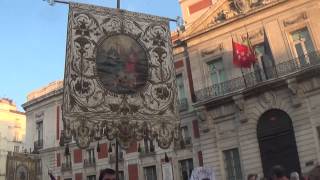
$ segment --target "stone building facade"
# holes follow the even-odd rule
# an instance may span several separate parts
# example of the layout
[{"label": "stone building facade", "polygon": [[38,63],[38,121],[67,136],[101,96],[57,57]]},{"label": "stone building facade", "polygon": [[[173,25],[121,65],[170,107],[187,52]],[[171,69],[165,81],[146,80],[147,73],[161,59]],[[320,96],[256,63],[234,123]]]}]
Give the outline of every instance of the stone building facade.
[{"label": "stone building facade", "polygon": [[[202,152],[204,166],[213,167],[217,179],[244,179],[249,173],[256,173],[260,176],[268,176],[273,165],[279,164],[284,165],[288,172],[297,171],[304,175],[320,163],[320,118],[319,114],[320,96],[320,60],[319,56],[320,40],[320,12],[320,2],[312,0],[276,0],[234,1],[222,0],[218,1],[192,0],[181,0],[183,15],[190,21],[180,31],[173,33],[175,60],[177,64],[186,64],[185,72],[189,70],[193,73],[184,73],[192,84],[191,97],[194,97],[193,106],[197,112],[200,130],[200,142],[199,146]],[[246,43],[246,39],[250,40],[257,56],[257,61],[251,69],[238,68],[233,65],[233,57],[232,40],[241,43]],[[196,20],[192,20],[192,14],[196,15]]]},{"label": "stone building facade", "polygon": [[8,152],[20,152],[24,150],[24,142],[25,134],[26,118],[24,113],[19,111],[18,110],[16,106],[12,100],[5,98],[1,98],[0,101],[0,180],[5,180],[6,176],[6,161]]},{"label": "stone building facade", "polygon": [[[170,150],[162,150],[146,140],[132,145],[128,151],[120,151],[120,162],[121,178],[128,180],[162,179],[162,165],[166,151],[173,166],[174,180],[186,180],[194,167],[202,166],[213,168],[217,180],[241,180],[251,173],[257,173],[261,176],[268,176],[271,165],[282,164],[290,171],[297,171],[305,175],[320,162],[320,145],[319,141],[320,131],[320,79],[319,72],[320,22],[320,2],[315,0],[180,0],[185,26],[181,30],[172,34],[175,60],[183,142],[175,145]],[[48,169],[59,179],[96,179],[100,169],[108,167],[115,168],[114,142],[99,141],[100,152],[97,151],[98,142],[93,142],[88,150],[79,150],[73,142],[69,147],[71,155],[65,155],[65,147],[59,147],[60,133],[63,129],[61,109],[62,101],[62,84],[60,81],[30,94],[34,95],[23,105],[27,116],[27,144],[39,151],[42,161],[42,179],[48,179]],[[250,40],[257,54],[257,63],[250,69],[235,68],[232,61],[232,40],[245,44],[246,38]],[[110,144],[113,150],[109,152]]]},{"label": "stone building facade", "polygon": [[40,160],[37,154],[28,154],[28,152],[10,152],[7,154],[6,169],[6,180],[41,180],[41,172],[42,174],[40,167],[41,167]]},{"label": "stone building facade", "polygon": [[[63,129],[63,125],[61,109],[62,104],[63,86],[62,81],[57,81],[32,92],[28,96],[28,101],[23,106],[26,112],[27,122],[27,126],[26,145],[35,152],[39,153],[38,157],[41,159],[41,179],[49,179],[48,173],[49,171],[59,180],[67,180],[71,179],[78,180],[88,180],[97,179],[101,169],[108,168],[115,168],[115,142],[111,142],[104,140],[99,140],[99,153],[97,150],[98,142],[93,142],[88,149],[80,150],[73,141],[68,148],[70,153],[66,154],[66,147],[59,146],[60,134]],[[162,164],[165,163],[165,154],[166,152],[172,166],[174,179],[187,179],[190,175],[193,168],[203,164],[202,153],[199,147],[200,136],[198,121],[195,113],[191,105],[191,98],[186,88],[184,96],[181,96],[180,105],[181,126],[183,130],[182,140],[167,150],[160,149],[155,142],[151,142],[146,140],[133,144],[128,150],[119,150],[119,161],[120,179],[127,180],[162,179]],[[181,79],[182,83],[187,79]],[[180,65],[176,64],[177,68]]]}]

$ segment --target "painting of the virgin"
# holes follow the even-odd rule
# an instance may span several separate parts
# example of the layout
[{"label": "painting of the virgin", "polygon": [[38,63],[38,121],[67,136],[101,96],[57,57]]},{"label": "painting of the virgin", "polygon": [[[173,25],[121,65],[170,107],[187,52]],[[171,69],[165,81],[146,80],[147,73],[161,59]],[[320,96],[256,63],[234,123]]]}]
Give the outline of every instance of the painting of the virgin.
[{"label": "painting of the virgin", "polygon": [[96,69],[100,80],[106,89],[114,93],[121,94],[133,94],[137,92],[145,86],[148,76],[148,62],[146,54],[143,48],[132,38],[128,36],[124,35],[116,35],[108,38],[103,41],[100,45],[97,50],[96,63]]}]

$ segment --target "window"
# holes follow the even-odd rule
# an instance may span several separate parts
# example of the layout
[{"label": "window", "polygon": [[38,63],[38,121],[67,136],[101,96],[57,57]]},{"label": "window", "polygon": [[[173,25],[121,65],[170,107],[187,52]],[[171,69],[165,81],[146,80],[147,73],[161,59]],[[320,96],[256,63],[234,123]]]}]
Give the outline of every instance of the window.
[{"label": "window", "polygon": [[226,177],[227,180],[242,180],[242,176],[241,167],[240,163],[239,152],[237,148],[233,149],[223,151],[225,167]]},{"label": "window", "polygon": [[180,166],[180,170],[181,174],[180,175],[182,180],[189,180],[190,177],[193,169],[193,160],[191,159],[185,159],[187,160],[183,160],[179,161]]},{"label": "window", "polygon": [[43,137],[43,121],[40,121],[36,123],[37,135],[37,139],[38,141],[42,141]]},{"label": "window", "polygon": [[67,167],[71,167],[71,157],[70,153],[64,156],[65,163]]},{"label": "window", "polygon": [[300,65],[304,65],[310,63],[310,59],[309,58],[308,53],[316,51],[315,50],[315,49],[308,30],[306,26],[305,28],[300,29],[295,31],[291,33],[291,36],[296,55],[298,58],[298,62]]},{"label": "window", "polygon": [[256,53],[257,61],[253,66],[255,72],[255,76],[257,81],[260,81],[264,79],[269,79],[274,77],[275,75],[274,68],[274,61],[271,52],[265,52],[269,50],[265,50],[266,45],[263,43],[267,43],[269,42],[265,42],[255,45],[254,48]]},{"label": "window", "polygon": [[19,146],[14,146],[14,152],[19,152]]},{"label": "window", "polygon": [[149,138],[144,138],[144,151],[145,153],[154,152],[155,149],[153,148],[155,148],[152,140],[148,139]]},{"label": "window", "polygon": [[212,84],[218,84],[226,80],[225,73],[223,65],[222,58],[218,58],[218,59],[213,60],[208,63],[210,79],[211,79]]},{"label": "window", "polygon": [[184,82],[182,74],[180,74],[176,76],[176,81],[178,90],[179,104],[179,109],[180,111],[184,111],[188,109],[188,105],[185,89]]},{"label": "window", "polygon": [[124,172],[122,171],[120,171],[118,172],[119,176],[119,180],[124,180]]},{"label": "window", "polygon": [[87,152],[88,163],[92,164],[93,163],[95,162],[95,152],[93,148],[92,149],[88,149]]},{"label": "window", "polygon": [[151,166],[147,167],[144,167],[144,174],[145,180],[156,180],[157,178],[156,170],[156,166]]},{"label": "window", "polygon": [[187,126],[185,126],[181,127],[181,129],[182,139],[184,144],[191,144],[191,138],[189,133],[188,128]]},{"label": "window", "polygon": [[183,78],[182,74],[180,74],[176,76],[176,80],[178,91],[179,99],[181,100],[186,98],[186,96],[184,84]]},{"label": "window", "polygon": [[42,172],[42,163],[41,159],[40,159],[36,161],[36,170],[40,175]]},{"label": "window", "polygon": [[317,128],[318,139],[320,143],[320,126],[317,126],[316,130]]},{"label": "window", "polygon": [[89,175],[91,176],[87,176],[87,180],[96,180],[96,175]]}]

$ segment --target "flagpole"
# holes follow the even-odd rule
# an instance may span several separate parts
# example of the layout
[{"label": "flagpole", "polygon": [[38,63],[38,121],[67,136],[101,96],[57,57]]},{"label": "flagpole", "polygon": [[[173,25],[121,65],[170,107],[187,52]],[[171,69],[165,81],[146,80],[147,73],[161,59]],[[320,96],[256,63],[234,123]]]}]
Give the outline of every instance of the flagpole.
[{"label": "flagpole", "polygon": [[245,88],[247,88],[247,83],[245,77],[243,73],[242,66],[240,67],[242,75],[242,76],[244,80]]}]

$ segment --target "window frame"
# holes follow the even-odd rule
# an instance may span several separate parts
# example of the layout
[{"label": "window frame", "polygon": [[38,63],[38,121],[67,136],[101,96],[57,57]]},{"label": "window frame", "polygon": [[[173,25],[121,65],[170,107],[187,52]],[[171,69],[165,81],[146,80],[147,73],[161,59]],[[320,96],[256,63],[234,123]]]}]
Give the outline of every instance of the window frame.
[{"label": "window frame", "polygon": [[[223,165],[225,177],[226,180],[232,180],[236,179],[239,180],[244,180],[243,173],[242,165],[241,161],[240,150],[238,147],[233,147],[228,149],[222,150],[222,155]],[[229,171],[227,169],[227,164],[226,153],[229,152],[227,153],[231,152],[232,154],[232,162],[234,177],[236,178],[232,179],[232,178],[230,179],[229,176]],[[234,155],[233,151],[234,151],[235,149],[238,154],[238,161],[240,162],[235,162],[233,157]],[[238,163],[239,165],[240,177],[238,177],[242,179],[238,179],[237,172],[236,173],[236,168],[235,164]]]},{"label": "window frame", "polygon": [[148,174],[147,170],[152,169],[152,176],[154,172],[154,175],[151,180],[157,180],[157,169],[156,165],[151,165],[149,166],[144,166],[143,168],[144,180],[150,180],[148,178],[148,176],[147,172]]},{"label": "window frame", "polygon": [[95,149],[91,147],[91,148],[86,149],[86,156],[89,164],[90,163],[95,163],[96,160]]},{"label": "window frame", "polygon": [[[180,176],[179,174],[181,180],[185,180],[183,178],[182,163],[183,162],[188,162],[187,166],[188,170],[187,172],[188,178],[187,180],[191,177],[191,175],[192,171],[195,166],[194,165],[193,159],[191,156],[190,158],[182,159],[178,161],[179,167],[179,172]],[[191,169],[190,168],[190,163],[191,161],[192,165]],[[190,169],[191,171],[190,173]]]},{"label": "window frame", "polygon": [[[44,134],[44,125],[43,120],[40,120],[36,122],[36,128],[37,136],[36,140],[39,141],[43,140]],[[41,132],[40,130],[41,128]]]},{"label": "window frame", "polygon": [[[287,38],[291,52],[291,55],[294,59],[295,57],[295,64],[296,62],[299,66],[301,65],[298,56],[299,56],[296,51],[295,44],[292,37],[292,32],[293,34],[296,30],[297,31],[304,29],[307,29],[308,33],[309,33],[310,39],[315,51],[318,49],[317,44],[316,44],[314,36],[309,23],[307,22],[301,22],[303,23],[298,23],[289,27],[285,27],[286,33]],[[307,57],[304,59],[309,62],[307,63],[310,63],[309,58]]]},{"label": "window frame", "polygon": [[[96,175],[87,175],[89,176],[85,176],[87,177],[86,180],[92,180],[96,180]],[[93,178],[94,179],[92,179],[92,178]]]}]

